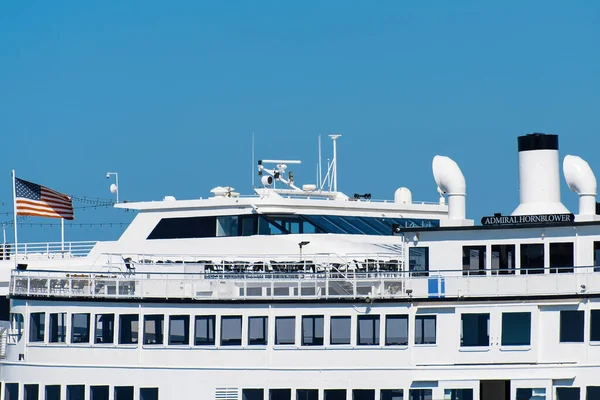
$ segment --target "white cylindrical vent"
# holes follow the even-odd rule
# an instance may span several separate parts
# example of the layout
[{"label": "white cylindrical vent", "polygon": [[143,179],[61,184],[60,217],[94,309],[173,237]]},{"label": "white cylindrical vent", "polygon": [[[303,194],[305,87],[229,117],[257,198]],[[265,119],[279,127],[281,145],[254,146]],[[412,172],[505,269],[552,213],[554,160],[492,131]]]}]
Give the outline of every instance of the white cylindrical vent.
[{"label": "white cylindrical vent", "polygon": [[435,181],[439,188],[448,195],[448,219],[453,220],[464,220],[466,217],[466,184],[464,176],[457,163],[448,157],[436,155],[433,160],[432,167]]},{"label": "white cylindrical vent", "polygon": [[593,172],[588,163],[584,160],[577,156],[567,155],[563,161],[563,172],[567,183],[570,189],[579,195],[579,215],[596,215],[596,209],[597,181]]},{"label": "white cylindrical vent", "polygon": [[512,215],[558,214],[569,213],[568,209],[561,203],[560,194],[560,188],[558,154],[558,136],[535,133],[518,137],[519,162],[520,204]]}]

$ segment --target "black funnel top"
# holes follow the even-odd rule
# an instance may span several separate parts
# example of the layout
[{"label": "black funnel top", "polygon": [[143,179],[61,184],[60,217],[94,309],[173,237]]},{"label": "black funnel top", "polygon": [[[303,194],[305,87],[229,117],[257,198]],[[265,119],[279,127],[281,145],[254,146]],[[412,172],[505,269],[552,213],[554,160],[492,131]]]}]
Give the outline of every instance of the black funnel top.
[{"label": "black funnel top", "polygon": [[549,150],[558,150],[558,135],[554,134],[534,133],[518,137],[518,151]]}]

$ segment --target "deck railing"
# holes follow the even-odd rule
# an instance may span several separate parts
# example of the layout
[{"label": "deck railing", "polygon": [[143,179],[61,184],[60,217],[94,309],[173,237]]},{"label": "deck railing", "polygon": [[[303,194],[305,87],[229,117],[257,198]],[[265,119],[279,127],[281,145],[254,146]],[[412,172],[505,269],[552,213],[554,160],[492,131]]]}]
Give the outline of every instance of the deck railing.
[{"label": "deck railing", "polygon": [[378,299],[395,299],[486,298],[600,294],[600,272],[594,272],[593,267],[580,268],[567,273],[552,273],[546,269],[543,274],[493,275],[488,270],[486,275],[464,275],[464,271],[413,272],[391,271],[342,273],[332,270],[324,272],[289,272],[191,273],[138,272],[134,270],[119,272],[26,271],[13,270],[11,278],[10,291],[11,296],[56,297],[62,298],[167,299],[214,300],[304,300],[327,299],[361,299],[368,302]]},{"label": "deck railing", "polygon": [[14,243],[10,243],[0,244],[0,260],[5,260],[14,259],[16,253],[18,260],[31,259],[43,259],[64,258],[83,257],[89,254],[91,250],[97,242],[93,241],[78,241],[74,242],[62,242],[18,243],[17,250],[15,253],[15,248]]}]

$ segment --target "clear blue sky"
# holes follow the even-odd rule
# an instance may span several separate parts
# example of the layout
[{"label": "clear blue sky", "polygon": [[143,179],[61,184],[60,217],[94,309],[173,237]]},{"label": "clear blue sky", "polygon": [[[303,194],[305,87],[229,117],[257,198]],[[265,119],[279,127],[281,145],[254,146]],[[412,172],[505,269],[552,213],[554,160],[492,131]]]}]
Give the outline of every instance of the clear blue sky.
[{"label": "clear blue sky", "polygon": [[[251,132],[256,132],[256,158],[301,158],[305,164],[295,170],[298,183],[314,182],[318,134],[343,133],[339,143],[339,187],[347,193],[371,192],[374,198],[391,198],[396,187],[408,186],[417,200],[436,201],[437,195],[430,164],[435,153],[450,156],[459,163],[468,181],[467,211],[471,219],[495,212],[510,213],[518,203],[517,135],[533,132],[560,133],[561,156],[574,153],[587,160],[600,178],[600,4],[596,1],[459,1],[325,1],[321,2],[255,1],[200,2],[128,1],[99,2],[61,1],[0,2],[0,129],[2,137],[0,212],[11,212],[11,168],[18,176],[71,194],[110,198],[105,172],[119,171],[122,199],[157,200],[168,194],[181,198],[206,197],[213,186],[229,185],[246,194],[251,190]],[[78,211],[74,223],[128,221],[133,216],[117,210]],[[118,237],[120,227],[68,228],[67,240]],[[563,184],[563,202],[576,212],[577,197]],[[39,240],[39,228],[23,227],[23,238]],[[59,240],[59,228],[51,228],[44,239]],[[324,138],[324,154],[330,154],[330,144]],[[33,223],[57,222],[31,217]]]}]

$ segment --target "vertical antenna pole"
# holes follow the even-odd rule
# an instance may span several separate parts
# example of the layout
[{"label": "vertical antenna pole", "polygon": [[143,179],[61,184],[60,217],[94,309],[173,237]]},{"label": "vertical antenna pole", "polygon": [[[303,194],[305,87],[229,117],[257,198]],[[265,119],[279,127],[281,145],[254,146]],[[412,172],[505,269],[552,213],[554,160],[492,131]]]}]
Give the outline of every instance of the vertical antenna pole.
[{"label": "vertical antenna pole", "polygon": [[252,143],[251,147],[252,159],[252,166],[251,170],[252,174],[252,189],[256,188],[255,187],[255,169],[254,171],[255,165],[255,145],[254,132],[252,132]]},{"label": "vertical antenna pole", "polygon": [[332,166],[333,182],[333,191],[337,193],[337,148],[336,143],[337,139],[342,136],[339,134],[332,134],[334,135],[329,135],[333,142],[333,158],[332,162],[333,168]]},{"label": "vertical antenna pole", "polygon": [[319,189],[323,188],[322,187],[322,171],[321,167],[322,161],[321,142],[321,135],[318,135],[318,172],[317,170],[318,176],[317,181]]}]

